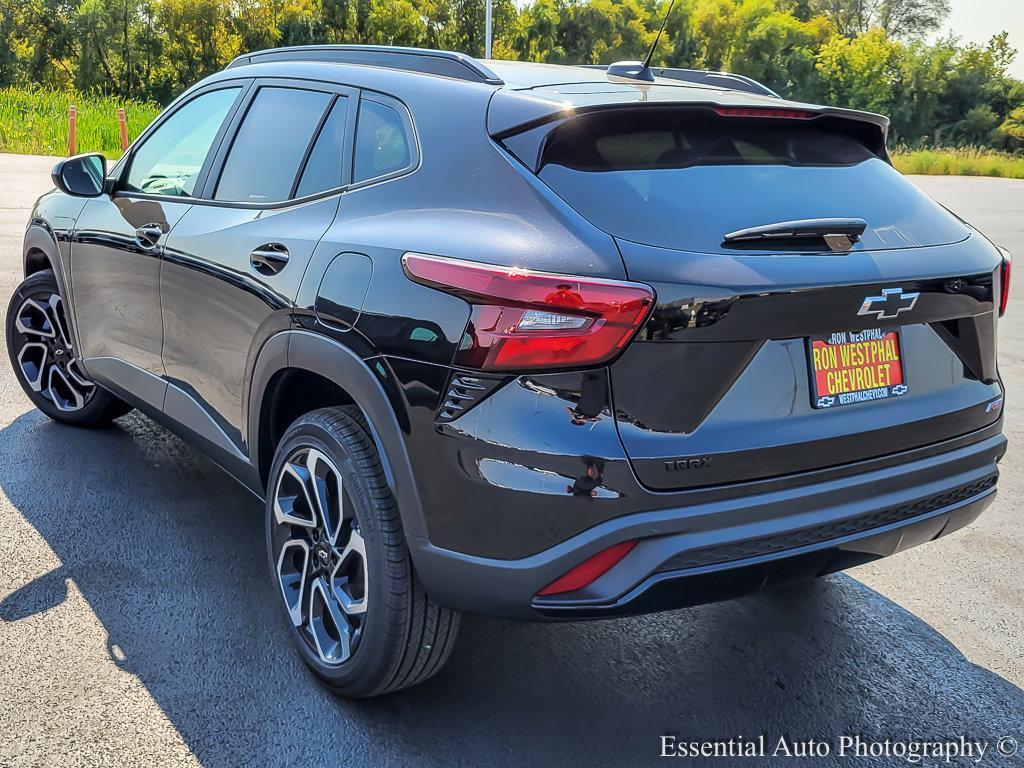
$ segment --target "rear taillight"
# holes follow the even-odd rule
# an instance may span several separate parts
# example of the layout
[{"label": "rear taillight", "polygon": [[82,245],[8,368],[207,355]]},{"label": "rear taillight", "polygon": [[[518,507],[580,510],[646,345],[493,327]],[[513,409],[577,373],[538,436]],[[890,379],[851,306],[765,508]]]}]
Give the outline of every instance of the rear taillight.
[{"label": "rear taillight", "polygon": [[412,253],[403,255],[404,272],[415,282],[461,297],[472,305],[470,321],[454,361],[456,365],[478,369],[517,371],[588,366],[607,362],[616,356],[629,342],[647,315],[654,301],[654,292],[649,286],[636,283],[544,273]]},{"label": "rear taillight", "polygon": [[575,591],[592,583],[607,572],[627,555],[637,544],[637,540],[630,540],[612,546],[598,553],[572,569],[538,592],[537,596],[547,596]]},{"label": "rear taillight", "polygon": [[1012,261],[1010,252],[1004,249],[1000,248],[1002,256],[1002,262],[1000,270],[1000,278],[1001,289],[999,309],[999,317],[1003,316],[1006,311],[1009,299],[1011,281]]}]

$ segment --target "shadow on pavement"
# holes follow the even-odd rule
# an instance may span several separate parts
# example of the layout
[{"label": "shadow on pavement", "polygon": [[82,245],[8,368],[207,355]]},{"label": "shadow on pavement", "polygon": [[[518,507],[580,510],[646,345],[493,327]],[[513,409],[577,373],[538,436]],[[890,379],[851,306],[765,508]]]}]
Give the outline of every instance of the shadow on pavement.
[{"label": "shadow on pavement", "polygon": [[842,733],[909,738],[993,737],[1018,733],[1024,718],[1024,691],[971,662],[926,623],[848,576],[837,576],[787,591],[651,617],[584,624],[524,624],[468,617],[450,663],[438,678],[419,688],[372,702],[339,702],[321,690],[290,649],[265,569],[261,505],[185,444],[145,418],[133,414],[106,431],[81,431],[60,427],[32,411],[0,432],[0,489],[50,545],[63,565],[0,600],[0,622],[15,622],[62,603],[72,579],[106,629],[112,660],[139,678],[202,763],[209,768],[244,764],[304,766],[353,765],[629,765],[656,763],[662,733],[704,739],[768,734],[769,738],[827,738]]}]

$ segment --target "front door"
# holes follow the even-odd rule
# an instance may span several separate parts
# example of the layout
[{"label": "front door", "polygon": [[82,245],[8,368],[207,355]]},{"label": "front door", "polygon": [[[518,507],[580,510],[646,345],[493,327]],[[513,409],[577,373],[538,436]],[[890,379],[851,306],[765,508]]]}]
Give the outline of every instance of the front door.
[{"label": "front door", "polygon": [[162,407],[162,360],[163,330],[160,302],[161,255],[168,234],[188,210],[205,162],[227,116],[242,89],[238,86],[204,92],[175,109],[144,139],[122,170],[112,193],[90,200],[79,217],[71,248],[72,290],[84,367],[95,378],[157,407]]}]

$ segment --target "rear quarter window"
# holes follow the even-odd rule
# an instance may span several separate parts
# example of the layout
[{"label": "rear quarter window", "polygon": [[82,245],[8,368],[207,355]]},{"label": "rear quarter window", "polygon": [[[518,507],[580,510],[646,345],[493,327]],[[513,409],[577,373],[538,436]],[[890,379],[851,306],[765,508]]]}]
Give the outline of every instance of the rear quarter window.
[{"label": "rear quarter window", "polygon": [[412,167],[414,156],[414,147],[408,126],[397,108],[369,99],[363,99],[360,103],[356,132],[354,166],[354,181],[358,182],[391,175]]}]

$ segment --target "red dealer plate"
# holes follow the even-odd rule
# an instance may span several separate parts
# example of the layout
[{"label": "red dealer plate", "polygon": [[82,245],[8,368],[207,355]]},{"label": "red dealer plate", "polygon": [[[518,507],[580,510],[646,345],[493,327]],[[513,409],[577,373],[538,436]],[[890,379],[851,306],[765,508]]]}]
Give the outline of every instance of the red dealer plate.
[{"label": "red dealer plate", "polygon": [[901,337],[898,329],[870,329],[858,332],[843,331],[808,339],[808,352],[811,375],[812,406],[819,409],[864,402],[869,402],[904,395],[908,391],[903,368]]}]

